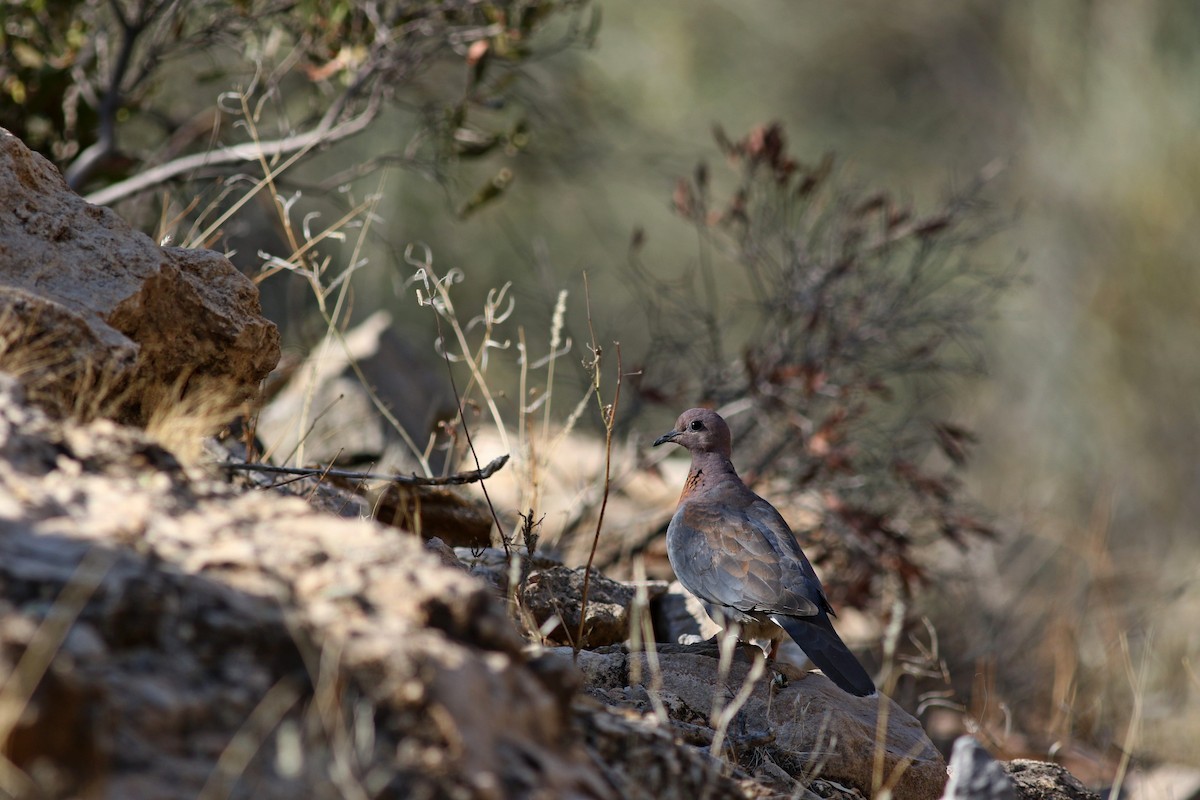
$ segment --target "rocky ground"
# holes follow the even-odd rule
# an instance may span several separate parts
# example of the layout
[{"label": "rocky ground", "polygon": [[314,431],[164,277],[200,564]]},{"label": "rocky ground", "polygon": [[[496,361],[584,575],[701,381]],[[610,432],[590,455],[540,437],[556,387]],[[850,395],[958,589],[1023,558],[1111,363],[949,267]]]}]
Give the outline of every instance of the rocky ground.
[{"label": "rocky ground", "polygon": [[[211,444],[205,456],[165,450],[164,424],[179,443],[192,415],[213,412],[212,404],[188,404],[204,386],[217,386],[235,402],[249,396],[278,359],[278,335],[259,313],[254,287],[217,254],[161,248],[108,212],[76,198],[47,163],[0,130],[0,634],[0,796],[31,797],[761,798],[864,797],[1089,797],[1065,770],[1037,762],[996,763],[968,739],[956,748],[950,785],[945,762],[915,719],[888,698],[850,698],[820,675],[785,665],[766,667],[757,648],[677,643],[697,625],[679,591],[660,583],[621,583],[593,575],[586,615],[581,607],[583,571],[518,552],[448,547],[439,539],[369,519],[370,504],[351,492],[312,479],[280,486],[220,466],[237,453]],[[444,526],[480,524],[441,489],[408,488],[391,508],[454,508]],[[582,625],[585,648],[571,649]]]}]

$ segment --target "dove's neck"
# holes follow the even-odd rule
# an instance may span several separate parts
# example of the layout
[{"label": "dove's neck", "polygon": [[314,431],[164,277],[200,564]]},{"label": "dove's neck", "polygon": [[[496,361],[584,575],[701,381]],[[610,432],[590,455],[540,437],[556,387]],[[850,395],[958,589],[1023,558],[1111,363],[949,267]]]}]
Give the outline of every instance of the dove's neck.
[{"label": "dove's neck", "polygon": [[712,452],[700,452],[692,454],[691,468],[684,485],[683,499],[697,492],[709,489],[720,483],[731,480],[740,482],[734,467],[728,458],[718,453]]}]

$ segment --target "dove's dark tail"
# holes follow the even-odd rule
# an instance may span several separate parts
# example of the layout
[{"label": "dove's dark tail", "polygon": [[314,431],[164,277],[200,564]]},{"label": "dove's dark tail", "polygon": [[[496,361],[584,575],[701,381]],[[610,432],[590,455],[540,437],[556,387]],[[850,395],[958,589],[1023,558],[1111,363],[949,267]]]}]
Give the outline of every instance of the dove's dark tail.
[{"label": "dove's dark tail", "polygon": [[868,673],[839,637],[826,616],[822,615],[803,619],[778,615],[771,617],[775,622],[785,629],[814,664],[841,689],[855,696],[866,696],[876,693],[876,688]]}]

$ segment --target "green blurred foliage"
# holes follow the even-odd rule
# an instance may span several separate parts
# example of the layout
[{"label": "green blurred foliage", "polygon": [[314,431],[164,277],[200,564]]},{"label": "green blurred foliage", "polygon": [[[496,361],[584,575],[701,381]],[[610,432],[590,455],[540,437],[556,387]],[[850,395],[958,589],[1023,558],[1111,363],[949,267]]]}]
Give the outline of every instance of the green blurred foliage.
[{"label": "green blurred foliage", "polygon": [[[87,38],[87,21],[71,4],[20,0],[7,0],[2,4],[4,23],[0,27],[0,124],[23,140],[29,147],[51,156],[63,147],[63,131],[69,126],[63,101],[72,82],[70,70],[77,60]],[[93,114],[85,120],[85,125],[95,121]]]},{"label": "green blurred foliage", "polygon": [[0,123],[57,163],[74,188],[99,187],[220,141],[222,114],[234,117],[225,124],[245,123],[221,93],[244,89],[250,93],[254,125],[265,135],[292,135],[320,123],[334,128],[362,114],[374,118],[384,103],[419,120],[407,130],[426,134],[423,153],[436,169],[457,160],[485,156],[501,143],[518,146],[524,124],[517,118],[492,131],[477,110],[504,106],[507,88],[522,63],[543,53],[542,43],[534,41],[550,19],[571,12],[567,30],[546,49],[562,48],[590,35],[581,13],[588,0],[498,0],[494,2],[345,0],[200,0],[184,3],[156,0],[72,0],[50,4],[36,0],[5,0],[0,41]]},{"label": "green blurred foliage", "polygon": [[[1120,637],[1126,635],[1133,664],[1149,659],[1142,753],[1197,764],[1192,743],[1200,733],[1200,686],[1194,677],[1200,642],[1197,452],[1200,448],[1196,393],[1200,383],[1200,270],[1196,270],[1200,96],[1200,12],[1189,2],[872,2],[716,1],[649,3],[610,0],[597,46],[543,84],[539,116],[562,124],[542,126],[505,200],[463,227],[439,218],[422,186],[405,182],[391,197],[396,240],[423,238],[443,261],[468,269],[470,292],[513,278],[524,310],[551,306],[544,283],[572,288],[570,320],[583,319],[578,274],[588,268],[597,329],[622,342],[629,362],[657,357],[645,315],[629,313],[633,298],[623,270],[631,231],[641,228],[642,261],[663,277],[685,274],[702,258],[695,232],[671,214],[674,183],[710,155],[713,122],[736,134],[775,118],[789,130],[792,151],[807,161],[833,150],[847,163],[844,169],[922,209],[955,192],[986,168],[1000,169],[986,199],[1019,218],[980,255],[1021,262],[1029,287],[1010,293],[988,335],[988,381],[947,385],[938,403],[980,436],[968,488],[999,517],[1006,544],[941,574],[942,624],[961,631],[956,666],[965,697],[977,664],[990,664],[1003,676],[991,694],[991,715],[1005,702],[1042,735],[1029,745],[1044,755],[1056,736],[1119,744],[1134,705]],[[658,432],[686,402],[638,418],[637,430]]]}]

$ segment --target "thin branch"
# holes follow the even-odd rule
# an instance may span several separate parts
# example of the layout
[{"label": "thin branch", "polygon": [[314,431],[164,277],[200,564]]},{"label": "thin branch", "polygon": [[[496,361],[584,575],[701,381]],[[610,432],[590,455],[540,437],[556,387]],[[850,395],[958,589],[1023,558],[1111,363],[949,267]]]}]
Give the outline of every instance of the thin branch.
[{"label": "thin branch", "polygon": [[97,205],[108,205],[155,187],[187,173],[201,168],[251,162],[298,152],[303,153],[319,145],[328,145],[355,135],[365,130],[378,114],[379,104],[373,103],[357,116],[335,126],[320,125],[312,131],[269,141],[233,145],[216,150],[181,157],[85,196],[84,200]]},{"label": "thin branch", "polygon": [[510,456],[505,454],[494,459],[485,466],[475,470],[439,477],[425,477],[414,474],[410,475],[388,474],[331,469],[318,467],[314,468],[288,467],[252,463],[226,462],[218,465],[226,469],[238,471],[248,471],[305,476],[325,476],[353,480],[378,480],[406,486],[433,486],[462,485],[481,481],[490,477],[506,464]]},{"label": "thin branch", "polygon": [[590,293],[586,272],[584,273],[585,298],[587,309],[588,326],[591,337],[593,384],[601,410],[602,419],[605,429],[605,466],[602,498],[590,552],[585,571],[581,597],[580,620],[577,634],[573,647],[574,657],[578,657],[579,650],[583,645],[584,628],[589,595],[591,574],[605,515],[611,487],[612,442],[616,415],[619,404],[622,379],[622,364],[620,343],[615,343],[617,370],[616,382],[612,404],[605,408],[599,394],[601,378],[601,349],[596,341],[592,320],[590,304]]},{"label": "thin branch", "polygon": [[[448,349],[443,348],[442,355],[455,401],[459,420],[471,454],[476,466],[479,467],[479,458],[465,413],[462,396],[458,389]],[[439,341],[445,342],[441,319],[442,315],[437,308],[433,295],[434,290],[438,291],[452,316],[453,306],[449,297],[448,287],[444,286],[432,268],[432,254],[427,250],[427,259],[421,266],[431,280],[433,288],[427,301],[433,313]],[[506,557],[510,555],[510,539],[506,534],[492,501],[485,482],[479,481],[487,505],[497,529]],[[463,353],[487,396],[485,384],[476,364],[470,357],[470,352],[456,318],[451,316],[452,325],[463,346]],[[496,424],[502,439],[507,443],[502,420],[492,404]]]}]

